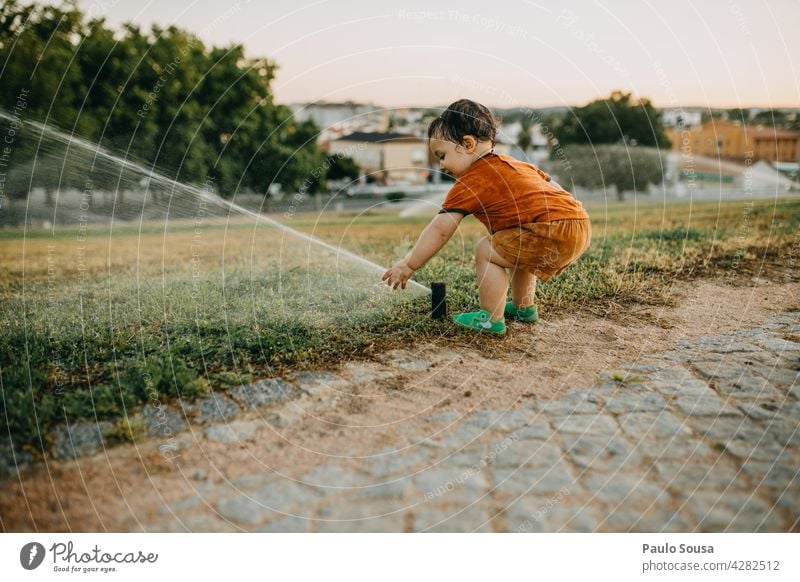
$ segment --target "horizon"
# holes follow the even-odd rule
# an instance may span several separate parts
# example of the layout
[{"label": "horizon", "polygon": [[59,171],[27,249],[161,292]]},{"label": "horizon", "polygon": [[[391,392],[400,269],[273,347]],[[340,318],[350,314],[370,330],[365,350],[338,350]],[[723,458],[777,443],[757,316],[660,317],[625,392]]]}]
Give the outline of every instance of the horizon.
[{"label": "horizon", "polygon": [[[271,87],[277,103],[368,101],[386,108],[436,107],[465,95],[495,109],[573,107],[606,97],[616,89],[649,99],[657,108],[736,108],[791,109],[800,107],[800,80],[792,54],[800,54],[800,42],[792,27],[797,15],[797,4],[788,0],[741,4],[733,1],[715,0],[697,6],[686,0],[663,7],[645,3],[627,4],[621,0],[562,2],[552,7],[531,1],[494,3],[491,11],[476,0],[462,0],[434,8],[421,0],[405,0],[401,6],[385,6],[356,1],[341,3],[319,0],[301,3],[280,0],[263,5],[244,0],[222,10],[212,0],[183,0],[160,5],[122,0],[107,7],[89,0],[79,0],[78,5],[88,16],[105,18],[114,29],[129,21],[143,27],[175,25],[198,36],[206,44],[219,47],[242,43],[248,57],[265,57],[279,66]],[[539,25],[544,14],[547,26]]]}]

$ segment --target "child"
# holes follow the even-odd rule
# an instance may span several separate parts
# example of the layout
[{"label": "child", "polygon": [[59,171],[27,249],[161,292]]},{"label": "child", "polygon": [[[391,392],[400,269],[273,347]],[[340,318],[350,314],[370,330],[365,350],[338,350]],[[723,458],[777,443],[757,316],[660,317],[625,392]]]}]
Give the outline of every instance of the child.
[{"label": "child", "polygon": [[[476,244],[476,270],[481,310],[457,315],[453,319],[456,324],[473,330],[499,334],[506,333],[505,316],[528,322],[537,321],[538,313],[534,299],[537,277],[544,281],[561,272],[580,257],[589,246],[591,235],[590,220],[580,202],[533,165],[493,152],[496,133],[496,122],[487,107],[464,98],[453,103],[429,125],[430,149],[439,160],[442,171],[457,178],[437,216],[424,229],[414,247],[405,257],[386,272],[381,279],[394,288],[405,287],[409,278],[443,247],[453,234],[463,217],[472,213],[491,233]],[[511,273],[512,301],[506,302],[509,279],[506,269]]]}]

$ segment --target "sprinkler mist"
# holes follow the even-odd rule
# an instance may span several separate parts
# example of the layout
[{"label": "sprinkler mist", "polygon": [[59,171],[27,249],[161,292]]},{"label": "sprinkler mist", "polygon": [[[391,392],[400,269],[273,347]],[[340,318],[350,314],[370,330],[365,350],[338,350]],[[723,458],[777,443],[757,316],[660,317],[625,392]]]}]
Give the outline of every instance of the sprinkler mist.
[{"label": "sprinkler mist", "polygon": [[[339,246],[332,245],[311,235],[301,232],[259,212],[254,211],[220,197],[209,190],[177,181],[139,163],[114,154],[99,145],[33,121],[25,121],[25,127],[38,141],[36,154],[41,158],[54,158],[61,163],[61,170],[56,183],[41,184],[40,188],[56,188],[62,203],[62,215],[43,222],[55,225],[92,220],[103,220],[103,212],[93,213],[91,219],[84,211],[93,210],[91,202],[94,192],[86,192],[95,185],[90,175],[105,172],[113,187],[114,178],[120,177],[113,192],[103,191],[105,197],[114,196],[114,206],[105,218],[120,221],[137,219],[141,221],[159,219],[176,221],[184,218],[186,198],[197,201],[197,212],[201,217],[242,215],[254,219],[256,225],[267,225],[290,237],[328,251],[339,261],[343,260],[379,275],[385,271],[384,267]],[[30,178],[32,195],[40,182],[37,178],[52,182],[51,172],[35,171],[36,159],[32,165],[16,169],[10,181],[23,182]],[[80,217],[69,213],[71,200],[63,199],[82,187],[83,191],[78,208],[82,211]],[[135,209],[140,211],[131,216],[130,209],[122,206],[126,193],[128,199],[143,197]],[[87,170],[87,181],[75,183],[68,174],[75,174],[78,167]],[[169,203],[162,218],[157,211],[164,191],[169,194]],[[0,110],[0,123],[18,125],[17,119]],[[429,294],[430,289],[414,281],[409,281],[409,287]],[[131,180],[140,192],[129,190]],[[34,202],[29,195],[28,203]],[[182,195],[184,200],[175,199]]]},{"label": "sprinkler mist", "polygon": [[[157,354],[175,349],[190,353],[187,342],[228,362],[232,345],[244,345],[249,358],[272,361],[278,353],[303,354],[303,346],[327,336],[328,330],[369,329],[370,323],[395,316],[399,308],[430,294],[432,290],[411,280],[403,292],[392,291],[386,284],[376,285],[386,268],[360,255],[357,228],[345,228],[324,216],[303,214],[304,206],[294,207],[279,221],[260,212],[264,195],[237,193],[230,201],[220,196],[216,185],[195,186],[167,177],[156,168],[117,154],[97,144],[32,121],[23,122],[0,110],[0,133],[16,136],[11,152],[2,161],[3,181],[0,227],[16,227],[20,244],[12,271],[25,274],[23,295],[39,303],[19,307],[27,319],[34,316],[45,337],[58,338],[64,330],[79,329],[84,337],[108,337],[109,345],[129,345],[131,337],[148,338]],[[150,358],[142,349],[141,359]]]}]

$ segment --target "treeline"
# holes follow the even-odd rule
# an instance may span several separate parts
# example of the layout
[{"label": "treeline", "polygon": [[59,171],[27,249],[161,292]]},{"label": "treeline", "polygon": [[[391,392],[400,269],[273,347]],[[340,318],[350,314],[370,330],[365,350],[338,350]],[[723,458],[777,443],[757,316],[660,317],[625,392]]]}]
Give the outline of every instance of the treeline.
[{"label": "treeline", "polygon": [[45,122],[154,166],[174,179],[197,184],[213,183],[221,195],[230,197],[238,190],[266,193],[271,182],[280,183],[285,191],[299,188],[326,160],[315,144],[317,129],[312,122],[297,123],[288,107],[275,104],[271,87],[277,65],[268,59],[247,57],[241,44],[224,47],[208,47],[193,33],[174,27],[145,30],[128,23],[118,30],[109,29],[104,19],[82,12],[73,0],[60,5],[45,6],[8,0],[0,5],[0,106],[9,115],[24,95],[24,109],[20,118]]}]

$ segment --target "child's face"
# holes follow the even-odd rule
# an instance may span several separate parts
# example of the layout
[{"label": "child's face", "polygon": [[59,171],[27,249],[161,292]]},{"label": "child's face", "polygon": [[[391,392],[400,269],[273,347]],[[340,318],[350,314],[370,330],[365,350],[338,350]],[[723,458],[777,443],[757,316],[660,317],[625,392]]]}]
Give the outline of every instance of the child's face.
[{"label": "child's face", "polygon": [[431,138],[430,143],[431,150],[439,161],[441,170],[446,173],[457,178],[466,171],[475,160],[475,154],[467,149],[473,142],[467,141],[467,147],[451,142],[442,140],[435,138]]}]

